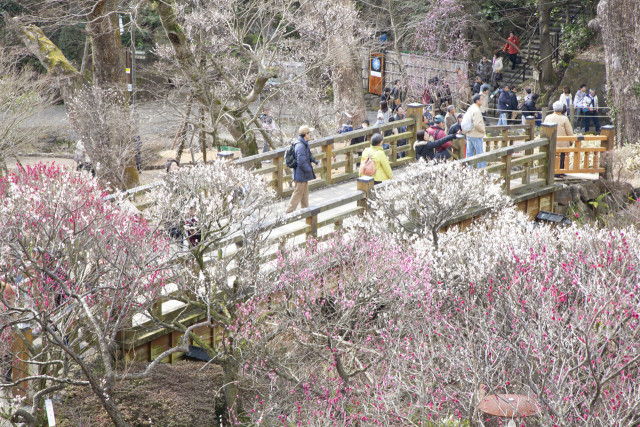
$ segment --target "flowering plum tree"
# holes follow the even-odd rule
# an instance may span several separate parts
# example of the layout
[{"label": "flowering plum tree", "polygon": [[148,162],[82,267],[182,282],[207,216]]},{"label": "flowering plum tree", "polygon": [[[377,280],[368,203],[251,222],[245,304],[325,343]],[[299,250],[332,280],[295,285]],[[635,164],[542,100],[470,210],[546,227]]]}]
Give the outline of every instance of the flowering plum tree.
[{"label": "flowering plum tree", "polygon": [[488,213],[497,211],[512,203],[510,198],[505,195],[501,187],[494,178],[484,172],[470,168],[457,162],[431,163],[420,161],[409,166],[401,175],[375,188],[375,198],[373,202],[374,212],[371,220],[376,226],[390,231],[430,237],[435,247],[438,248],[438,236],[441,229],[451,220],[472,212]]},{"label": "flowering plum tree", "polygon": [[431,410],[423,405],[412,405],[434,391],[431,375],[423,375],[423,369],[432,363],[433,355],[426,343],[433,338],[431,333],[437,311],[432,301],[433,297],[426,264],[410,250],[406,250],[382,239],[364,237],[352,240],[338,236],[325,243],[290,253],[278,259],[274,280],[263,284],[243,306],[236,328],[238,337],[246,341],[244,373],[256,390],[256,397],[245,413],[255,422],[269,425],[278,422],[286,424],[346,424],[389,425],[429,420]]},{"label": "flowering plum tree", "polygon": [[124,106],[116,90],[108,88],[90,87],[75,90],[67,100],[68,116],[76,131],[80,135],[85,147],[90,155],[97,178],[107,188],[125,188],[129,186],[130,173],[128,169],[135,154],[135,138],[137,134],[134,123],[130,119],[130,111],[128,106]]},{"label": "flowering plum tree", "polygon": [[[463,233],[455,231],[446,233],[439,251],[432,254],[432,276],[449,295],[448,311],[451,330],[447,355],[442,366],[448,379],[467,391],[466,397],[457,394],[462,412],[472,419],[480,419],[476,405],[485,393],[524,394],[537,400],[540,406],[540,416],[544,425],[626,425],[635,423],[640,403],[635,373],[639,367],[637,269],[640,259],[640,243],[634,229],[607,231],[590,228],[555,230],[527,225],[522,216],[508,209],[505,215]],[[462,253],[466,262],[450,263]]]},{"label": "flowering plum tree", "polygon": [[[15,389],[31,405],[15,407],[14,420],[32,426],[41,421],[43,397],[70,384],[89,386],[116,426],[126,425],[112,395],[116,381],[145,376],[160,359],[150,365],[148,370],[140,374],[122,373],[113,361],[117,351],[116,336],[122,329],[131,325],[132,316],[147,309],[161,293],[169,274],[164,265],[169,259],[169,243],[142,219],[104,200],[105,193],[88,174],[75,172],[52,165],[38,164],[0,179],[0,277],[4,292],[0,293],[0,334],[11,340],[2,349],[1,360],[13,364],[11,376],[3,370],[0,389]],[[175,351],[185,351],[188,347],[181,342],[179,348],[167,351],[167,355]]]},{"label": "flowering plum tree", "polygon": [[[178,289],[171,294],[171,298],[189,305],[191,309],[201,311],[205,318],[204,324],[221,329],[223,337],[220,348],[212,348],[193,333],[191,337],[214,358],[212,362],[218,364],[224,369],[223,406],[230,410],[239,411],[237,376],[241,350],[228,327],[237,321],[236,307],[266,280],[264,269],[260,267],[269,249],[267,239],[272,228],[278,222],[278,215],[272,211],[276,193],[265,184],[261,177],[228,161],[216,160],[211,164],[182,169],[165,175],[160,185],[151,192],[150,199],[155,203],[148,211],[149,217],[155,222],[166,225],[176,239],[176,245],[182,245],[183,238],[189,245],[181,251],[181,260],[185,266],[177,282]],[[188,334],[188,330],[178,321],[170,321],[157,317],[156,321],[165,326]]]},{"label": "flowering plum tree", "polygon": [[373,425],[445,423],[449,419],[474,424],[487,422],[493,418],[479,410],[483,398],[495,394],[519,394],[537,403],[536,422],[545,425],[633,425],[640,403],[636,373],[640,365],[640,346],[638,342],[638,265],[640,261],[640,241],[632,230],[600,231],[591,228],[555,230],[542,226],[535,227],[511,207],[484,218],[467,231],[452,230],[442,234],[440,250],[433,251],[431,243],[423,237],[403,245],[402,240],[364,234],[333,239],[303,250],[285,254],[278,260],[275,279],[261,288],[243,305],[236,328],[236,338],[246,340],[244,369],[245,381],[255,392],[255,400],[245,404],[246,413],[255,423],[286,423],[321,424],[327,420],[337,424],[364,423]]}]

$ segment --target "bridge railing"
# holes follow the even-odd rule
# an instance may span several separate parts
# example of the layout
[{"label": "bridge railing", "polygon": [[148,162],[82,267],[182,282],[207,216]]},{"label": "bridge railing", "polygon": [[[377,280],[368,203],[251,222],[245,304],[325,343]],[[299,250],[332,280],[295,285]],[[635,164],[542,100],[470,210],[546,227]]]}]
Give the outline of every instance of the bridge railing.
[{"label": "bridge railing", "polygon": [[[614,140],[615,131],[613,126],[602,126],[602,135],[596,135],[564,136],[558,137],[558,141],[568,142],[572,145],[569,147],[557,147],[557,152],[555,168],[557,173],[591,173],[608,174],[607,166],[603,160],[603,154],[614,149],[615,145]],[[561,155],[564,154],[564,167],[561,168]]]},{"label": "bridge railing", "polygon": [[[383,133],[384,137],[383,143],[390,146],[384,151],[388,156],[392,167],[401,166],[414,160],[413,143],[416,139],[416,134],[422,125],[422,104],[408,104],[407,109],[407,118],[382,125],[375,125],[368,128],[330,136],[310,141],[309,145],[312,150],[320,148],[321,152],[313,155],[321,163],[313,168],[317,178],[308,185],[311,190],[353,179],[358,176],[357,164],[360,163],[362,151],[370,145],[371,136],[376,133]],[[292,171],[284,164],[284,156],[287,148],[281,148],[276,150],[251,156],[236,160],[236,164],[253,170],[255,174],[263,175],[266,182],[274,188],[278,195],[285,197],[293,193],[293,188],[288,188],[286,184],[292,182]],[[263,162],[272,162],[264,166]]]}]

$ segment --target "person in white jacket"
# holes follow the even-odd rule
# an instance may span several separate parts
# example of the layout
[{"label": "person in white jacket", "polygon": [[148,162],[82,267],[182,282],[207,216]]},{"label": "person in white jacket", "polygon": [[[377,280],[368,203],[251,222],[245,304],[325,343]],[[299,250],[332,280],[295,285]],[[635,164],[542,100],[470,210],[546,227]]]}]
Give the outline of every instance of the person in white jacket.
[{"label": "person in white jacket", "polygon": [[581,84],[579,91],[576,92],[573,102],[575,114],[574,117],[574,122],[573,124],[574,130],[577,129],[579,124],[581,123],[581,119],[583,115],[582,109],[584,108],[584,100],[586,93],[587,88],[586,84]]},{"label": "person in white jacket", "polygon": [[494,54],[492,66],[492,70],[491,83],[493,88],[497,87],[499,83],[498,82],[502,80],[502,74],[503,64],[501,54],[502,53],[498,51]]},{"label": "person in white jacket", "polygon": [[569,86],[565,86],[563,89],[563,94],[562,92],[558,100],[561,102],[566,106],[566,113],[568,116],[571,110],[571,106],[573,105],[573,98],[571,94],[571,91]]}]

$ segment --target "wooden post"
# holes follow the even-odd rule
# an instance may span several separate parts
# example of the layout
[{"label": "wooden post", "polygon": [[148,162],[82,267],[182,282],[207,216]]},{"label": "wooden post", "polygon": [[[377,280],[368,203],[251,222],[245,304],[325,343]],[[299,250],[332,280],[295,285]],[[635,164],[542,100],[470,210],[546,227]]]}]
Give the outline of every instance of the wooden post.
[{"label": "wooden post", "polygon": [[528,131],[528,135],[529,141],[533,141],[535,138],[535,116],[527,116],[525,120],[526,120],[526,123],[529,127]]},{"label": "wooden post", "polygon": [[501,135],[502,139],[500,142],[498,147],[496,148],[502,148],[510,146],[509,141],[509,128],[507,127],[501,131]]},{"label": "wooden post", "polygon": [[460,135],[456,135],[457,150],[458,160],[463,159],[466,157],[466,136],[461,134]]},{"label": "wooden post", "polygon": [[501,158],[501,160],[505,164],[505,168],[502,174],[504,181],[504,189],[506,194],[509,195],[510,193],[511,170],[511,160],[512,156],[513,155],[509,154]]},{"label": "wooden post", "polygon": [[557,124],[553,123],[552,124],[542,123],[540,127],[540,136],[543,138],[548,139],[548,145],[545,146],[547,155],[546,162],[545,180],[547,185],[554,184],[555,176],[556,148]]},{"label": "wooden post", "polygon": [[152,305],[150,310],[151,310],[152,317],[153,316],[158,319],[162,319],[162,300],[156,300]]},{"label": "wooden post", "polygon": [[204,108],[200,108],[201,117],[200,118],[200,141],[202,150],[203,162],[205,165],[207,162],[207,154],[206,139],[205,126],[204,128],[205,115]]},{"label": "wooden post", "polygon": [[367,200],[374,185],[374,181],[373,177],[361,177],[357,179],[357,190],[365,192],[366,198],[362,199],[357,202],[359,207],[362,207],[366,213],[368,206]]},{"label": "wooden post", "polygon": [[395,165],[397,161],[397,140],[390,142],[390,153],[389,160],[391,164]]},{"label": "wooden post", "polygon": [[[607,137],[606,144],[606,152],[605,156],[600,157],[601,161],[604,159],[605,173],[600,175],[604,175],[604,178],[608,179],[612,179],[611,157],[611,153],[615,148],[615,129],[613,125],[607,125],[601,127],[601,134]],[[594,164],[594,167],[598,167],[598,165]]]},{"label": "wooden post", "polygon": [[283,195],[284,173],[284,153],[275,158],[273,163],[277,170],[273,172],[272,179],[274,181],[275,189],[278,195],[282,197]]},{"label": "wooden post", "polygon": [[[584,135],[580,135],[582,136],[578,136],[575,142],[575,147],[574,147],[576,151],[574,154],[573,159],[573,168],[576,169],[580,169],[581,167],[581,155],[582,141],[584,141]],[[569,161],[569,157],[567,154],[565,157],[565,163]],[[569,165],[565,164],[565,169],[570,169]]]},{"label": "wooden post", "polygon": [[541,118],[542,122],[544,122],[546,117],[548,113],[548,109],[547,107],[543,107],[541,111]]},{"label": "wooden post", "polygon": [[[12,381],[17,381],[30,375],[30,366],[27,362],[30,358],[30,352],[29,348],[33,345],[33,335],[31,327],[21,327],[20,330],[21,334],[13,332],[13,339],[11,343],[11,352],[14,356],[13,367],[12,366],[11,377]],[[12,392],[14,396],[27,394],[26,384],[23,384],[12,388]],[[4,377],[4,372],[1,373]]]},{"label": "wooden post", "polygon": [[332,156],[333,140],[332,142],[322,147],[322,150],[325,155],[325,157],[322,161],[323,166],[325,170],[322,175],[326,183],[326,185],[330,185],[332,180]]},{"label": "wooden post", "polygon": [[309,228],[306,234],[307,234],[307,239],[312,238],[310,237],[317,238],[318,220],[318,216],[319,212],[313,212],[315,213],[311,216],[306,218],[306,223]]},{"label": "wooden post", "polygon": [[406,152],[408,157],[416,157],[413,148],[413,144],[417,139],[417,132],[423,128],[423,123],[422,114],[424,105],[419,103],[412,103],[407,105],[407,111],[406,118],[410,118],[414,120],[414,124],[409,126],[408,125],[408,130],[412,132],[412,136],[410,140],[407,141],[409,148]]},{"label": "wooden post", "polygon": [[354,153],[353,151],[350,151],[345,154],[346,159],[345,170],[345,174],[348,174],[353,173],[353,169],[354,163],[353,161]]}]

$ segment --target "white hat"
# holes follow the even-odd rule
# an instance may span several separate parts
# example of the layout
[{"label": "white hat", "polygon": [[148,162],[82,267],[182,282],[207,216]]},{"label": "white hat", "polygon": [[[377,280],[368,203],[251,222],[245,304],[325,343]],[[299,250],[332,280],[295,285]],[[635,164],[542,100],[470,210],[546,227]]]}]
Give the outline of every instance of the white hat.
[{"label": "white hat", "polygon": [[305,135],[315,130],[313,129],[315,128],[310,127],[307,125],[304,125],[300,126],[298,134],[301,135]]}]

